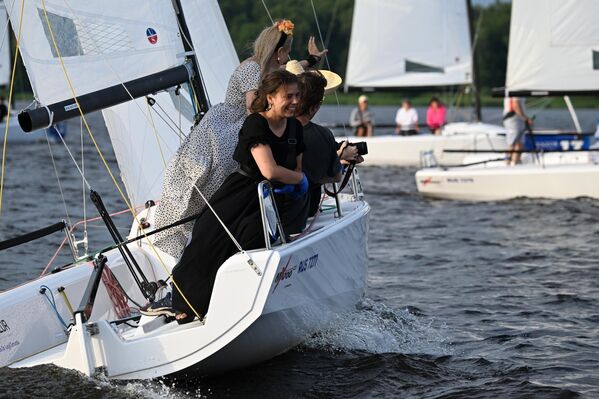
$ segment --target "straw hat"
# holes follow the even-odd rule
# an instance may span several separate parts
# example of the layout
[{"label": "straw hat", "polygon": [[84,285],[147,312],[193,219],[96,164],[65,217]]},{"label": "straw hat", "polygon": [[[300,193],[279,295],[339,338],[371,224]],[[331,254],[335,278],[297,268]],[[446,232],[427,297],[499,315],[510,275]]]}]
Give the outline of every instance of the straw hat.
[{"label": "straw hat", "polygon": [[[331,92],[341,85],[343,79],[337,74],[328,70],[317,70],[322,74],[326,80],[327,84],[325,88],[325,93]],[[291,60],[286,63],[286,70],[296,75],[306,72],[298,60]]]}]

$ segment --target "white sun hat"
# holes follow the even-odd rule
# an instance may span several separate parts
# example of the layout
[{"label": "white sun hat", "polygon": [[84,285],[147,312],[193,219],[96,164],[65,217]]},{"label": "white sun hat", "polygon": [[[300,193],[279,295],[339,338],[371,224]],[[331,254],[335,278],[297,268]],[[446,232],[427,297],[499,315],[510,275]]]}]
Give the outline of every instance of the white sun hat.
[{"label": "white sun hat", "polygon": [[[328,70],[317,70],[322,74],[326,80],[327,84],[325,88],[325,93],[329,93],[333,91],[342,84],[342,78],[337,74]],[[291,60],[286,63],[286,70],[296,75],[306,72],[298,60]]]}]

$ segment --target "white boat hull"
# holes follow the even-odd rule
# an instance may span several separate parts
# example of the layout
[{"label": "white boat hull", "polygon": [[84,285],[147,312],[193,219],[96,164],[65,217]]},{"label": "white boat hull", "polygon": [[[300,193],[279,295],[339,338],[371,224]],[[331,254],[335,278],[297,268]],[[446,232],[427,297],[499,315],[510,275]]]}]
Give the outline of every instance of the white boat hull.
[{"label": "white boat hull", "polygon": [[489,150],[506,148],[505,135],[500,133],[501,129],[492,125],[480,124],[458,124],[465,127],[451,130],[446,134],[436,136],[429,134],[422,134],[411,136],[386,135],[363,138],[353,138],[352,141],[364,141],[368,143],[368,154],[365,158],[365,165],[383,165],[409,167],[421,165],[421,152],[432,151],[439,162],[448,165],[461,164],[468,153],[444,153],[444,150]]},{"label": "white boat hull", "polygon": [[[142,317],[137,328],[130,328],[123,324],[118,327],[110,322],[116,318],[106,291],[101,283],[89,323],[73,326],[68,335],[39,289],[43,284],[55,294],[58,313],[68,322],[72,317],[65,303],[57,294],[58,287],[63,287],[74,307],[79,304],[91,273],[91,264],[84,264],[53,274],[0,294],[0,326],[5,325],[0,336],[0,366],[24,367],[50,363],[77,370],[89,375],[99,372],[112,379],[145,379],[175,373],[192,367],[206,374],[220,373],[266,360],[291,348],[327,323],[333,314],[349,309],[358,302],[365,289],[367,268],[366,242],[367,238],[369,205],[362,201],[343,201],[344,218],[334,218],[332,212],[322,215],[315,225],[316,230],[292,243],[274,247],[270,250],[258,250],[249,252],[262,274],[258,275],[248,264],[241,254],[234,255],[221,266],[218,272],[205,324],[197,321],[180,326],[173,322],[164,325],[161,318]],[[160,266],[155,253],[147,244],[133,244],[129,246],[150,280],[164,279],[174,260],[161,253],[167,267],[167,272]],[[139,303],[145,303],[117,251],[106,252],[109,267],[129,294]],[[89,324],[98,332],[92,335]]]},{"label": "white boat hull", "polygon": [[559,199],[567,199],[581,197],[599,198],[599,165],[591,164],[555,164],[551,165],[524,165],[496,167],[487,167],[481,166],[443,169],[439,168],[431,168],[419,170],[415,175],[418,192],[427,197],[447,199],[475,201],[483,201],[506,200],[521,197]]}]

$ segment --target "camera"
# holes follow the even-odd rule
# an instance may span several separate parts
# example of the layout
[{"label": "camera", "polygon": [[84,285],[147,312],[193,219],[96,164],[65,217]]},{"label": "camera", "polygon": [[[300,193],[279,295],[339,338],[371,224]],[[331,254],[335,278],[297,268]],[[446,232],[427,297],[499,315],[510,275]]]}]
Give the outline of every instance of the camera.
[{"label": "camera", "polygon": [[352,146],[356,147],[358,154],[358,155],[362,156],[368,154],[367,142],[360,142],[350,143],[348,142],[347,146]]}]

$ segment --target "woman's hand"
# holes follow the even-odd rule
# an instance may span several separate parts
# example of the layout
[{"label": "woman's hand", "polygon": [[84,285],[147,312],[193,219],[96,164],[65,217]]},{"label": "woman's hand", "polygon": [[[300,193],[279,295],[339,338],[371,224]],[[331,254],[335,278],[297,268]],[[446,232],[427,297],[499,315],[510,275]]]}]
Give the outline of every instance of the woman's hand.
[{"label": "woman's hand", "polygon": [[308,54],[316,57],[320,59],[321,58],[329,51],[327,49],[323,49],[322,51],[319,50],[316,44],[315,38],[316,37],[312,36],[309,38],[308,45]]}]

